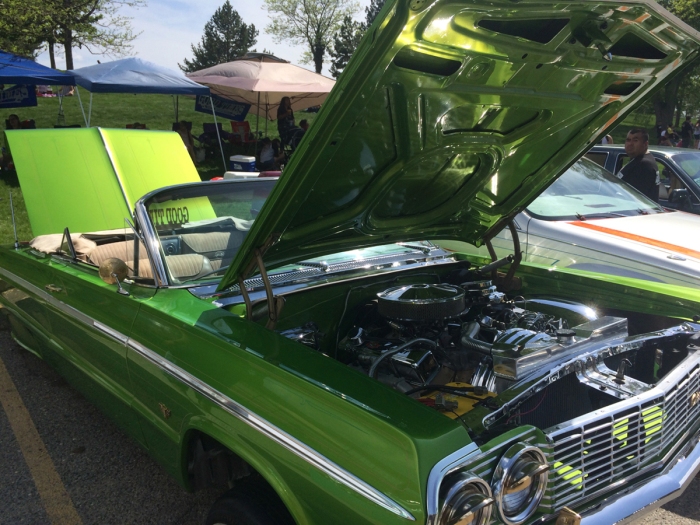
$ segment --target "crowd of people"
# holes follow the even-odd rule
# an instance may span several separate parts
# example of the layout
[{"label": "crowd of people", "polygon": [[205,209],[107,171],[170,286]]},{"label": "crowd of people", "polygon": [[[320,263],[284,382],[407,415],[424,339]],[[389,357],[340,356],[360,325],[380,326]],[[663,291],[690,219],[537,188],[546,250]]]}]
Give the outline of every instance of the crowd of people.
[{"label": "crowd of people", "polygon": [[658,144],[664,146],[690,148],[700,149],[700,118],[693,124],[691,115],[687,115],[678,133],[670,124],[667,126],[661,125],[657,125],[657,134]]}]

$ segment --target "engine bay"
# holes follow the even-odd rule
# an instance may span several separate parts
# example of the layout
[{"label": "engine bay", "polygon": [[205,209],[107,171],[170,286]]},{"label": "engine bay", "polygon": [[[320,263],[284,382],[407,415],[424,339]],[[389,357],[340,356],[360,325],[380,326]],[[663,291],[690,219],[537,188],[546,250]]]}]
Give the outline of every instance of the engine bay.
[{"label": "engine bay", "polygon": [[322,352],[384,384],[453,419],[457,419],[478,434],[496,427],[530,423],[544,429],[649,390],[696,348],[695,328],[681,325],[645,336],[630,337],[627,317],[600,314],[584,304],[553,298],[510,296],[500,290],[481,272],[463,269],[435,282],[398,283],[391,286],[360,286],[348,292],[332,352],[322,346],[329,334],[313,321],[292,329],[282,330],[281,334]]}]

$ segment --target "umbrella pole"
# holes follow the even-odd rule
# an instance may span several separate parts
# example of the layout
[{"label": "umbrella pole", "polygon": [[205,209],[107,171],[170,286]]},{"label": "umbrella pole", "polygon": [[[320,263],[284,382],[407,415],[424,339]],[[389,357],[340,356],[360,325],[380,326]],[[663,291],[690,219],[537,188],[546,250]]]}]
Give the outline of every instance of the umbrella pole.
[{"label": "umbrella pole", "polygon": [[210,95],[210,102],[215,125],[216,132],[220,147],[224,169],[224,171],[227,171],[227,168],[223,146],[220,135],[215,111],[214,104],[212,97]]},{"label": "umbrella pole", "polygon": [[84,120],[86,127],[89,127],[88,121],[85,114],[84,107],[81,100],[79,86],[76,85],[76,91],[78,98],[80,107]]},{"label": "umbrella pole", "polygon": [[257,149],[259,133],[259,122],[260,100],[260,92],[258,92],[258,98],[256,116],[256,129],[254,147],[254,152],[257,157]]}]

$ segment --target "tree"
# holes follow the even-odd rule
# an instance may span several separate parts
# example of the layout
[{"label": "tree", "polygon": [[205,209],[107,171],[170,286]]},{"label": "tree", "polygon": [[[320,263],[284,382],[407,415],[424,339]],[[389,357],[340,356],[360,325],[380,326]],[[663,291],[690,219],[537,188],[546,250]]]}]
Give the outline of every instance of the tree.
[{"label": "tree", "polygon": [[44,35],[51,29],[51,24],[46,15],[46,10],[42,0],[0,0],[0,49],[20,55],[32,58],[36,56],[44,40]]},{"label": "tree", "polygon": [[[676,76],[665,84],[652,98],[657,125],[667,126],[673,123],[674,113],[678,107],[676,122],[680,121],[680,113],[682,109],[679,104],[679,94],[692,89],[690,85],[700,72],[700,67],[696,66],[684,72],[683,76]],[[696,0],[657,0],[662,6],[696,29],[700,29],[700,3]]]},{"label": "tree", "polygon": [[329,50],[332,61],[330,72],[334,78],[337,78],[346,66],[349,60],[359,44],[364,34],[374,21],[384,4],[386,0],[371,0],[370,5],[365,8],[366,18],[364,22],[358,22],[354,21],[348,16],[344,17],[343,22],[334,36],[333,45]]},{"label": "tree", "polygon": [[61,44],[65,53],[66,69],[74,69],[73,48],[84,48],[93,54],[105,54],[109,56],[124,56],[130,54],[133,48],[131,43],[139,35],[134,33],[131,27],[131,18],[119,15],[119,10],[126,6],[136,8],[146,6],[146,0],[44,0],[47,16],[51,23],[50,29],[44,36],[44,41],[48,44],[52,67],[55,67],[54,44]]},{"label": "tree", "polygon": [[372,24],[378,15],[385,3],[385,0],[371,0],[369,6],[365,7],[366,18],[364,26],[365,30],[369,28]]},{"label": "tree", "polygon": [[345,16],[338,32],[334,35],[332,47],[328,50],[331,58],[331,65],[330,72],[333,77],[337,78],[346,66],[350,58],[359,44],[363,35],[363,24],[354,20],[349,16]]},{"label": "tree", "polygon": [[330,44],[334,34],[338,31],[345,16],[353,16],[359,9],[359,4],[353,1],[347,2],[343,0],[264,0],[265,8],[270,14],[272,21],[265,29],[275,37],[276,42],[288,41],[295,44],[309,46],[304,61],[313,61],[317,73],[321,73],[326,52]]},{"label": "tree", "polygon": [[190,72],[210,67],[222,63],[228,62],[247,53],[250,48],[256,44],[258,32],[253,24],[248,25],[243,22],[238,12],[233,9],[230,2],[226,0],[222,6],[217,9],[209,21],[205,24],[204,31],[200,44],[190,46],[194,56],[193,60],[184,59],[183,64],[179,64],[180,69],[186,72]]}]

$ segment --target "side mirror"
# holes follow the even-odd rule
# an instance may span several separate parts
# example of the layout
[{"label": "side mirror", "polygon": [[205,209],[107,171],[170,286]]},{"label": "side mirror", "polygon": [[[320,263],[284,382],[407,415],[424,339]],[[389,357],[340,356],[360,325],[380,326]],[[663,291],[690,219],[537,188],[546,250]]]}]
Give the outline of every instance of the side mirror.
[{"label": "side mirror", "polygon": [[122,295],[130,295],[127,291],[122,288],[121,283],[128,277],[128,268],[125,262],[117,258],[106,258],[99,266],[99,274],[101,279],[108,284],[117,284],[118,289],[117,292]]},{"label": "side mirror", "polygon": [[682,203],[688,200],[690,197],[688,190],[685,188],[680,189],[674,189],[670,192],[669,199],[669,203]]}]

